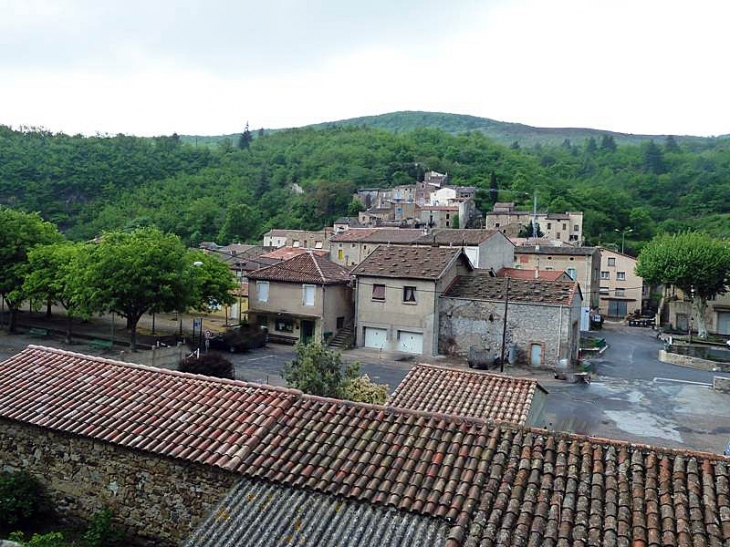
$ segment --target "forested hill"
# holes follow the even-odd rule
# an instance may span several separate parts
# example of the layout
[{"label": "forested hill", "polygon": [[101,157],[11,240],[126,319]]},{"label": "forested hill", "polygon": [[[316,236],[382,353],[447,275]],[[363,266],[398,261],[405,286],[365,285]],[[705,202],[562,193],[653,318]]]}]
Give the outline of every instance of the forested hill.
[{"label": "forested hill", "polygon": [[716,235],[730,236],[730,141],[678,142],[673,138],[633,145],[617,145],[611,136],[549,146],[516,147],[497,144],[478,131],[455,135],[442,130],[424,129],[398,133],[375,128],[344,126],[287,130],[256,137],[245,150],[229,140],[217,147],[188,145],[175,136],[147,139],[125,136],[89,138],[37,131],[19,132],[0,126],[0,204],[36,211],[60,226],[71,239],[89,239],[105,230],[151,224],[180,235],[188,245],[211,239],[223,244],[234,240],[257,241],[268,228],[318,228],[349,211],[354,189],[410,183],[429,169],[449,173],[454,183],[479,186],[480,207],[489,210],[489,180],[494,171],[501,191],[498,199],[530,203],[527,194],[537,189],[539,209],[554,212],[585,210],[585,231],[592,243],[610,244],[619,238],[616,230],[631,228],[626,247],[637,248],[659,231],[678,231],[689,227],[705,229]]},{"label": "forested hill", "polygon": [[[632,134],[585,128],[544,128],[515,123],[504,122],[486,118],[467,115],[417,111],[402,111],[379,115],[367,116],[317,124],[308,127],[320,128],[336,126],[372,127],[395,132],[406,132],[423,128],[439,129],[454,134],[470,131],[479,131],[498,143],[510,145],[516,142],[521,146],[546,145],[559,145],[567,139],[573,142],[580,143],[589,138],[601,139],[604,135],[611,136],[616,144],[640,144],[652,140],[661,141],[668,135],[648,135]],[[209,145],[216,145],[226,139],[235,140],[235,135],[221,135],[219,136],[183,136],[185,142]],[[716,139],[690,136],[674,136],[678,142],[689,142],[697,144]]]}]

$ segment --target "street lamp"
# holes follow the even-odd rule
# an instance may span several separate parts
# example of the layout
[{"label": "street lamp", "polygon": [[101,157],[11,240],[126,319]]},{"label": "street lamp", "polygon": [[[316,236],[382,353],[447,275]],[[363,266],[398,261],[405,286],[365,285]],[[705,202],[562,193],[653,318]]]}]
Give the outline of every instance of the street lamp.
[{"label": "street lamp", "polygon": [[625,229],[621,229],[623,230],[615,229],[616,233],[621,233],[622,237],[621,249],[621,253],[624,254],[625,235],[628,233],[632,233],[634,229],[629,228]]}]

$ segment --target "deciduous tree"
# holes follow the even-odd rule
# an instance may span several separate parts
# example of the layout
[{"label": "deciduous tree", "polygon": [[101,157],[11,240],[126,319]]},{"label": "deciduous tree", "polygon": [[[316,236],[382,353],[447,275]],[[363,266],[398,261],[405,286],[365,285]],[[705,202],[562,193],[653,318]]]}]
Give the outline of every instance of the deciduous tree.
[{"label": "deciduous tree", "polygon": [[16,326],[17,311],[25,299],[23,288],[24,281],[30,270],[28,255],[34,247],[59,242],[62,238],[54,224],[44,221],[37,213],[30,214],[0,206],[0,298],[3,298],[9,309],[9,332],[15,332]]},{"label": "deciduous tree", "polygon": [[696,312],[698,334],[700,338],[707,338],[707,332],[704,314],[707,308],[707,300],[726,292],[730,274],[730,247],[727,241],[713,238],[702,232],[684,232],[677,234],[665,234],[657,236],[645,246],[639,255],[635,273],[651,284],[659,284],[672,285],[680,289],[687,295],[693,295],[693,306]]}]

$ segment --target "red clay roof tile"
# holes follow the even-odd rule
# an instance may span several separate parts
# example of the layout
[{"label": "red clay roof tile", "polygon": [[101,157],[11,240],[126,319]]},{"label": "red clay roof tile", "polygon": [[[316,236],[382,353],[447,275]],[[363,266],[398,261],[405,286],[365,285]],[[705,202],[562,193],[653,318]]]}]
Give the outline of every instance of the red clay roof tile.
[{"label": "red clay roof tile", "polygon": [[[27,349],[0,365],[0,416],[67,432],[75,431],[137,449],[220,467],[237,473],[411,511],[452,522],[449,544],[458,545],[657,544],[676,545],[718,545],[730,543],[729,458],[550,432],[480,419],[346,402],[303,395],[296,391],[154,369],[30,345]],[[240,414],[233,420],[214,415],[219,409],[228,410],[235,401]],[[125,420],[95,423],[110,407]],[[193,400],[197,407],[169,413],[168,408]],[[138,405],[133,394],[145,395],[145,405]],[[96,398],[105,406],[89,405],[89,400]],[[212,413],[207,421],[199,422],[199,417]],[[48,426],[49,415],[58,415]]]}]

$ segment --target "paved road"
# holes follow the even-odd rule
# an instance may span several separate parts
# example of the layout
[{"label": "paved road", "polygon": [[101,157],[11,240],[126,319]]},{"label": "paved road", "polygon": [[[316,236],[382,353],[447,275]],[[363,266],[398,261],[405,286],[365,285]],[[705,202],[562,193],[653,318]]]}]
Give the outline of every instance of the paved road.
[{"label": "paved road", "polygon": [[[281,372],[287,362],[291,361],[295,355],[295,349],[290,346],[274,344],[269,344],[267,347],[227,356],[233,361],[237,378],[254,382],[285,386],[285,382],[281,376]],[[412,366],[412,362],[395,362],[388,360],[380,360],[376,352],[368,353],[360,350],[356,352],[345,352],[342,359],[346,362],[360,361],[361,365],[361,372],[368,375],[375,383],[387,383],[391,392],[405,376]]]},{"label": "paved road", "polygon": [[691,369],[664,363],[658,360],[658,352],[664,344],[656,338],[656,332],[647,328],[619,326],[610,325],[597,335],[605,338],[609,347],[603,355],[593,360],[597,367],[597,375],[632,380],[641,380],[652,381],[656,378],[664,378],[694,382],[711,383],[714,376],[730,376],[730,373],[715,372]]}]

